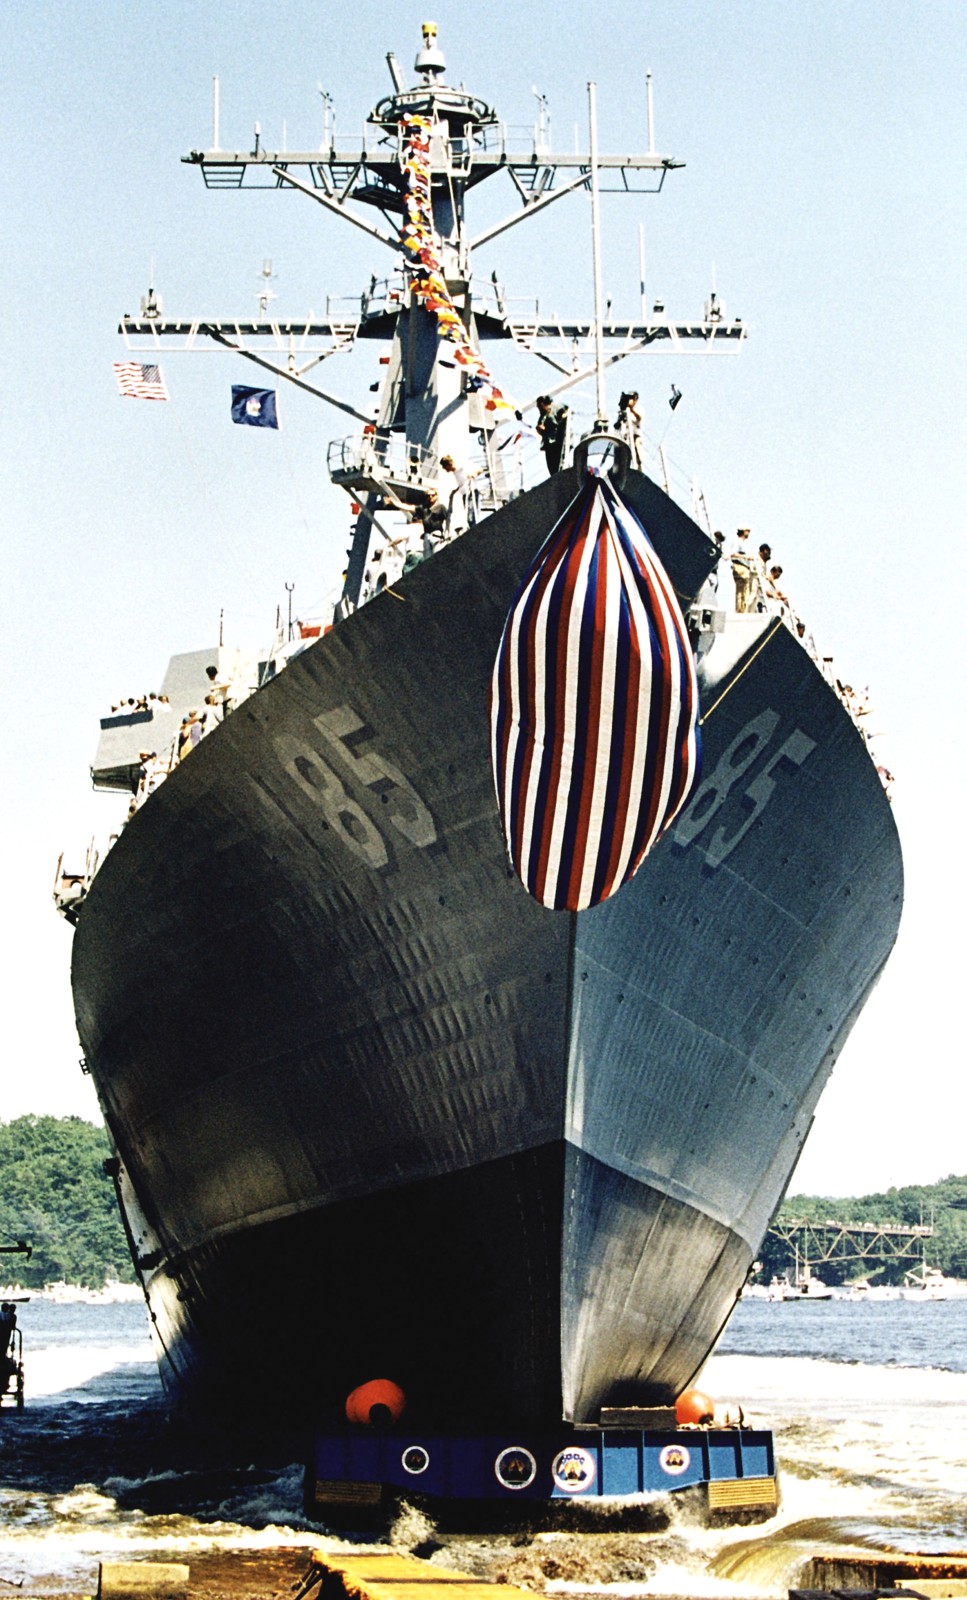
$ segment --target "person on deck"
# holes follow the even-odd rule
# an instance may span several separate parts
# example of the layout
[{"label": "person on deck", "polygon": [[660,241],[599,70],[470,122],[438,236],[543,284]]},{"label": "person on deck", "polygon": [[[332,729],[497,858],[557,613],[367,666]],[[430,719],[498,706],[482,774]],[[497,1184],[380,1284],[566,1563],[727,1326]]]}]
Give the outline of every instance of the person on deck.
[{"label": "person on deck", "polygon": [[[210,690],[206,698],[206,704],[213,708],[211,712],[206,714],[212,721],[224,720],[229,710],[229,699],[231,688],[230,682],[220,674],[218,667],[213,664],[206,667],[205,671],[210,683]],[[216,707],[220,714],[216,716]]]},{"label": "person on deck", "polygon": [[456,464],[452,456],[446,454],[440,457],[440,469],[452,478],[453,486],[447,498],[447,532],[461,532],[474,520],[472,497],[468,492],[471,480],[476,474],[468,474],[463,467]]},{"label": "person on deck", "polygon": [[642,418],[638,406],[639,397],[637,392],[624,392],[620,395],[618,413],[616,421],[616,430],[626,441],[630,447],[632,465],[640,471],[643,461],[641,434]]},{"label": "person on deck", "polygon": [[736,537],[736,547],[731,557],[732,568],[735,587],[735,608],[737,612],[746,613],[754,610],[756,589],[756,565],[755,558],[749,544],[750,529],[739,528]]},{"label": "person on deck", "polygon": [[179,731],[178,750],[178,762],[182,761],[200,742],[205,730],[197,708],[192,708],[183,720]]},{"label": "person on deck", "polygon": [[428,504],[417,511],[416,519],[422,522],[425,538],[431,541],[445,533],[449,519],[449,508],[439,498],[435,490],[431,489],[428,492]]},{"label": "person on deck", "polygon": [[769,567],[767,578],[766,587],[769,597],[784,606],[789,607],[788,598],[779,585],[779,581],[782,577],[783,569],[780,565],[776,564]]},{"label": "person on deck", "polygon": [[550,396],[545,395],[538,398],[536,402],[539,414],[536,430],[540,439],[549,475],[553,475],[561,469],[567,436],[568,418],[568,408],[562,404],[555,404]]}]

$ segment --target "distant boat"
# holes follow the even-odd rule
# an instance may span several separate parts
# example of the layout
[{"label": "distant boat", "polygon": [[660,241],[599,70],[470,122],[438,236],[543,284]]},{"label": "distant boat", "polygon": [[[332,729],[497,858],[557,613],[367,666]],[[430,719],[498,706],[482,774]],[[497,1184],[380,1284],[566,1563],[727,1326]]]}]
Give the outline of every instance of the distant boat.
[{"label": "distant boat", "polygon": [[855,1280],[842,1288],[835,1297],[839,1299],[857,1303],[874,1301],[895,1300],[900,1298],[900,1289],[897,1285],[879,1284],[873,1285],[866,1277]]},{"label": "distant boat", "polygon": [[967,1295],[967,1282],[948,1277],[938,1268],[929,1266],[923,1261],[919,1266],[906,1274],[904,1284],[900,1291],[901,1298],[910,1301],[939,1301],[954,1298],[961,1298]]},{"label": "distant boat", "polygon": [[787,1284],[782,1293],[782,1302],[827,1301],[833,1299],[833,1290],[821,1280],[805,1273],[796,1283]]},{"label": "distant boat", "polygon": [[783,1287],[781,1297],[784,1302],[819,1301],[831,1300],[833,1296],[832,1288],[813,1275],[807,1258],[803,1257],[801,1266],[797,1247],[793,1279]]}]

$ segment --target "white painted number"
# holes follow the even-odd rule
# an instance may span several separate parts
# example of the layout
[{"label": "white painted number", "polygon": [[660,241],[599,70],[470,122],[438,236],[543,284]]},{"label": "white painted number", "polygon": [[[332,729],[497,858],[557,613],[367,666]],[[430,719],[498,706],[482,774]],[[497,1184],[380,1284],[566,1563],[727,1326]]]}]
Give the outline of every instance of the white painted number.
[{"label": "white painted number", "polygon": [[[361,718],[346,704],[315,717],[314,724],[326,744],[325,754],[313,745],[290,734],[276,734],[273,741],[286,771],[320,808],[329,827],[354,854],[375,870],[386,865],[391,851],[379,825],[386,824],[413,845],[422,848],[434,843],[438,834],[432,814],[401,769],[374,750],[361,751],[351,740],[366,728]],[[380,808],[375,821],[361,802]],[[333,758],[343,770],[342,775],[332,765]]]},{"label": "white painted number", "polygon": [[348,737],[363,728],[364,724],[350,707],[344,705],[315,717],[315,724],[335,754],[357,778],[360,783],[369,788],[383,789],[387,783],[397,792],[391,798],[387,821],[413,845],[425,847],[436,841],[437,833],[432,815],[404,774],[389,760],[375,752],[357,753],[350,749],[345,742]]},{"label": "white painted number", "polygon": [[359,804],[350,797],[337,775],[312,747],[288,734],[278,734],[273,741],[285,768],[306,794],[318,804],[328,825],[356,855],[374,869],[384,866],[388,858],[386,846],[379,832]]},{"label": "white painted number", "polygon": [[[734,787],[754,763],[771,739],[780,719],[773,710],[765,710],[742,729],[723,752],[713,770],[702,782],[694,800],[673,832],[674,841],[683,846],[693,843],[714,820]],[[706,862],[713,867],[721,865],[736,847],[773,796],[777,783],[773,773],[783,764],[799,767],[816,747],[815,741],[799,729],[795,729],[755,775],[743,792],[744,817],[739,826],[729,833],[723,824],[715,830],[706,848]]]}]

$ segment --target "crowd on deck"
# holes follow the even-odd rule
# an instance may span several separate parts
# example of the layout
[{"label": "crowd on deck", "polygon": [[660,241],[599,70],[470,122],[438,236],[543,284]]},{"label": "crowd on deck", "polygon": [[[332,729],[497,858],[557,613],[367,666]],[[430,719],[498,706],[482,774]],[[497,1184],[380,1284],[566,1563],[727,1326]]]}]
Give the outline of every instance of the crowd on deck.
[{"label": "crowd on deck", "polygon": [[[719,551],[719,564],[710,582],[719,598],[727,601],[728,595],[720,593],[724,581],[727,586],[730,576],[734,591],[734,609],[740,613],[767,612],[777,616],[792,631],[822,672],[826,680],[845,706],[869,749],[874,736],[869,720],[872,712],[868,688],[857,690],[840,679],[833,669],[833,657],[820,654],[812,635],[794,610],[782,585],[783,567],[773,561],[772,546],[764,542],[754,549],[749,528],[739,528],[732,543],[728,546],[723,532],[717,531],[712,535]],[[887,794],[891,793],[894,780],[892,773],[874,757],[876,768]]]},{"label": "crowd on deck", "polygon": [[171,710],[169,695],[152,692],[137,697],[130,697],[120,700],[111,706],[111,715],[126,715],[140,713]]},{"label": "crowd on deck", "polygon": [[[872,713],[868,689],[857,690],[836,676],[831,656],[822,656],[805,624],[797,615],[785,591],[782,566],[773,560],[773,548],[765,541],[755,548],[749,528],[739,528],[730,542],[720,530],[712,534],[720,557],[706,587],[722,607],[741,613],[767,612],[779,618],[792,631],[843,703],[868,746],[874,737],[869,720]],[[202,707],[192,707],[182,719],[176,735],[161,749],[139,751],[139,769],[128,812],[129,819],[172,771],[249,693],[210,664],[206,671],[210,686]],[[466,493],[468,478],[445,457],[440,464],[456,479],[449,505],[434,497],[427,507],[418,509],[410,519],[423,523],[424,553],[407,549],[403,565],[404,571],[447,538],[454,500]],[[171,712],[169,695],[153,693],[122,699],[111,707],[112,715]],[[637,394],[622,395],[624,429],[637,434]],[[888,795],[892,788],[893,776],[873,755],[877,770]],[[375,591],[386,585],[388,574],[384,570],[375,584],[367,571],[368,588]],[[371,560],[378,563],[382,552],[374,550]],[[405,533],[399,543],[408,543]]]},{"label": "crowd on deck", "polygon": [[[208,733],[212,731],[245,696],[233,681],[220,675],[216,665],[205,668],[210,687],[202,707],[192,707],[182,719],[176,735],[162,750],[140,750],[139,755],[139,772],[127,815],[129,819],[161,784],[177,764],[184,760]],[[129,710],[171,710],[168,695],[149,695],[123,701],[111,709],[113,713]]]}]

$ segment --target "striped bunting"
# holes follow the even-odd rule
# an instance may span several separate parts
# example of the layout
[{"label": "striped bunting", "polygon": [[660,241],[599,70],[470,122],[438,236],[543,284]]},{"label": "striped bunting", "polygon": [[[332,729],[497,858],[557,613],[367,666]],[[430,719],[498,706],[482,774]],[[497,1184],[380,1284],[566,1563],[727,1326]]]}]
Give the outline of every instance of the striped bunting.
[{"label": "striped bunting", "polygon": [[499,809],[512,865],[528,891],[547,908],[581,910],[607,899],[635,874],[645,855],[691,796],[699,777],[698,685],[686,625],[670,582],[638,518],[605,477],[591,475],[533,560],[507,617],[493,672],[491,706],[492,757]]}]

